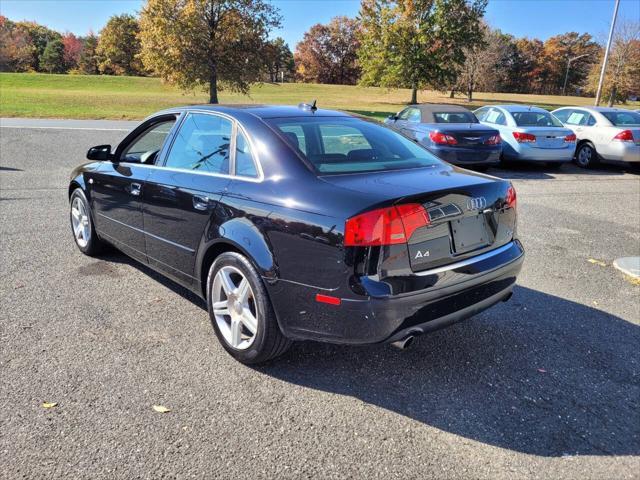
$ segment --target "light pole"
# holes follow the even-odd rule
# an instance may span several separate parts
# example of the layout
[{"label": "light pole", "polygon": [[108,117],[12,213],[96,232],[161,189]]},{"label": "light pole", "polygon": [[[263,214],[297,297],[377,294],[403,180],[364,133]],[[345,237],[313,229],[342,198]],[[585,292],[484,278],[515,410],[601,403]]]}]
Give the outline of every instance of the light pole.
[{"label": "light pole", "polygon": [[562,91],[562,95],[565,96],[566,94],[566,90],[568,79],[569,72],[571,63],[574,61],[579,59],[590,55],[590,53],[586,53],[586,54],[581,55],[571,58],[569,58],[567,64],[567,68],[564,83]]},{"label": "light pole", "polygon": [[596,97],[595,102],[595,106],[599,105],[605,73],[607,65],[611,44],[613,34],[617,17],[620,0],[616,0],[614,11],[609,34],[604,58],[600,77]]}]

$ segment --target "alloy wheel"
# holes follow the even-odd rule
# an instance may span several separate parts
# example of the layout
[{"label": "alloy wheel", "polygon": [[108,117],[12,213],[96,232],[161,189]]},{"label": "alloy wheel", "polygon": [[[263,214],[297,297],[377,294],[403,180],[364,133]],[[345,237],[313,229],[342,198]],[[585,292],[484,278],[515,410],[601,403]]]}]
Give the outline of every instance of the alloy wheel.
[{"label": "alloy wheel", "polygon": [[91,232],[91,223],[89,217],[88,210],[81,196],[77,196],[72,200],[71,211],[71,218],[73,231],[75,240],[79,247],[84,248],[86,247],[90,240]]},{"label": "alloy wheel", "polygon": [[223,266],[215,275],[212,288],[212,308],[216,323],[225,341],[232,347],[239,350],[244,350],[250,347],[255,339],[258,328],[259,315],[257,309],[254,293],[248,280],[240,270],[232,266]]},{"label": "alloy wheel", "polygon": [[578,154],[578,158],[577,158],[579,166],[585,166],[590,165],[593,154],[593,150],[590,146],[585,146],[580,149],[580,150]]}]

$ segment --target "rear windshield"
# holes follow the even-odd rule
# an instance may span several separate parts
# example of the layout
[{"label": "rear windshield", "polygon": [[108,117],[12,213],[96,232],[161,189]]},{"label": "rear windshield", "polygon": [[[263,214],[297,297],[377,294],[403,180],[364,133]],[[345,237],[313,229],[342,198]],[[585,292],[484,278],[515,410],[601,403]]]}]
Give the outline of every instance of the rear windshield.
[{"label": "rear windshield", "polygon": [[601,112],[613,125],[618,126],[640,126],[640,114],[632,111],[627,112]]},{"label": "rear windshield", "polygon": [[281,118],[265,119],[270,126],[280,132],[286,141],[313,166],[319,175],[383,171],[433,166],[442,164],[434,155],[410,140],[388,128],[376,123],[355,118],[318,117],[312,118]]},{"label": "rear windshield", "polygon": [[529,111],[525,112],[513,112],[511,113],[515,121],[518,126],[527,127],[539,126],[540,127],[561,127],[563,126],[561,122],[551,114],[547,112],[534,112]]},{"label": "rear windshield", "polygon": [[434,112],[433,115],[436,123],[478,123],[478,121],[474,114],[470,112]]}]

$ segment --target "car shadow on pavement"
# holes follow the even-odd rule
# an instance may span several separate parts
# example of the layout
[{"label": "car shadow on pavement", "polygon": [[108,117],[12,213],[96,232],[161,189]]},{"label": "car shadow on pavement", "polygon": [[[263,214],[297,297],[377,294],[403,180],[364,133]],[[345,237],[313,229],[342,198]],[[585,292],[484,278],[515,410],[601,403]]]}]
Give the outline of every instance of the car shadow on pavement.
[{"label": "car shadow on pavement", "polygon": [[566,163],[556,168],[534,163],[519,163],[513,162],[506,167],[498,166],[487,171],[488,174],[494,176],[505,179],[521,180],[541,180],[562,179],[563,175],[569,174],[589,176],[620,176],[626,174],[640,174],[640,169],[637,165],[621,163],[603,163],[594,168],[587,169],[581,168],[572,163]]},{"label": "car shadow on pavement", "polygon": [[511,302],[498,305],[474,318],[420,338],[407,351],[399,351],[388,345],[353,347],[308,342],[296,343],[285,356],[255,370],[287,382],[335,394],[349,396],[448,432],[491,445],[524,453],[551,457],[569,455],[639,455],[640,449],[640,327],[601,310],[523,287],[517,287]]}]

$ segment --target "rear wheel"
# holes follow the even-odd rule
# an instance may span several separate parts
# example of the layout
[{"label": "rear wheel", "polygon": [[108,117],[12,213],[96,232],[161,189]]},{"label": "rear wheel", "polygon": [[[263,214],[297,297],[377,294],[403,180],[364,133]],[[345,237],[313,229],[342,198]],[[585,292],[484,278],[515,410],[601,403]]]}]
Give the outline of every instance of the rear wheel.
[{"label": "rear wheel", "polygon": [[592,143],[587,142],[580,145],[576,153],[575,159],[577,165],[583,168],[590,168],[594,166],[598,163],[598,155],[596,150]]},{"label": "rear wheel", "polygon": [[280,331],[273,309],[260,276],[247,258],[237,252],[228,252],[220,255],[213,263],[209,271],[207,283],[207,299],[209,314],[215,333],[225,350],[237,360],[246,364],[255,364],[265,362],[282,354],[288,349],[291,343]]},{"label": "rear wheel", "polygon": [[103,250],[104,246],[96,234],[88,201],[84,193],[81,188],[76,188],[72,193],[70,199],[70,219],[71,227],[75,243],[81,252],[90,256],[95,256]]}]

